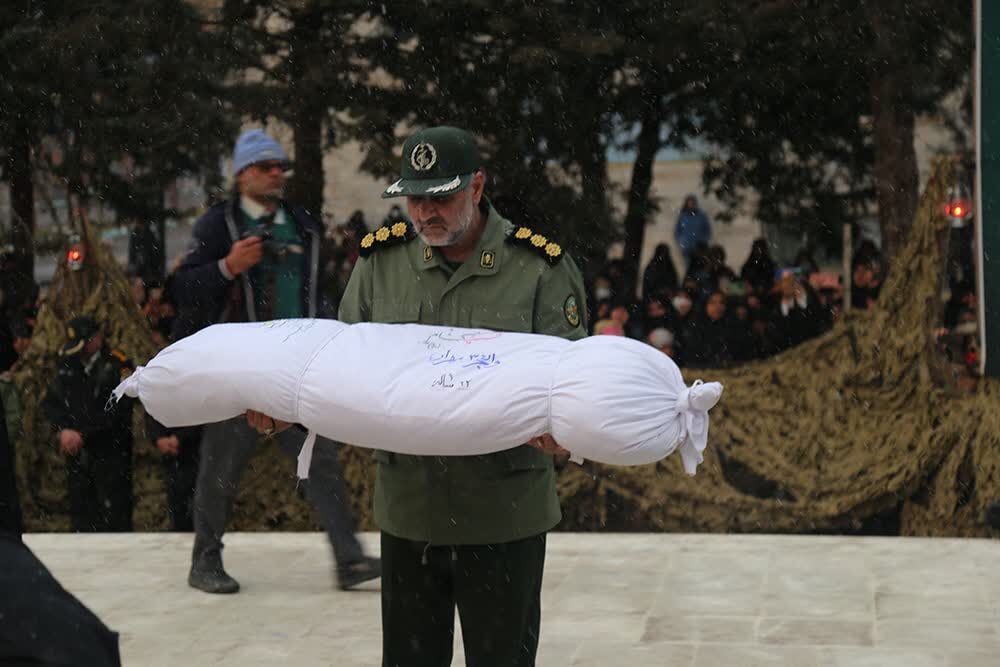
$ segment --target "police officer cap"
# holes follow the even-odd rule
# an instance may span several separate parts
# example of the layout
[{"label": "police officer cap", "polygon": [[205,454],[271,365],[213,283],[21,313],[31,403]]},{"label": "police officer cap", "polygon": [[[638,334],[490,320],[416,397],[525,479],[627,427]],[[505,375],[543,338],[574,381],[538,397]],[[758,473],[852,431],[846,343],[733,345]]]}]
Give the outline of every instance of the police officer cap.
[{"label": "police officer cap", "polygon": [[67,325],[67,342],[60,351],[60,356],[70,356],[76,354],[81,351],[87,342],[101,330],[94,319],[88,316],[79,316],[70,320]]},{"label": "police officer cap", "polygon": [[463,189],[469,185],[475,173],[481,166],[481,159],[477,145],[471,134],[457,127],[440,126],[424,129],[413,134],[404,144],[401,159],[400,179],[389,186],[382,194],[383,198],[410,196],[443,197]]}]

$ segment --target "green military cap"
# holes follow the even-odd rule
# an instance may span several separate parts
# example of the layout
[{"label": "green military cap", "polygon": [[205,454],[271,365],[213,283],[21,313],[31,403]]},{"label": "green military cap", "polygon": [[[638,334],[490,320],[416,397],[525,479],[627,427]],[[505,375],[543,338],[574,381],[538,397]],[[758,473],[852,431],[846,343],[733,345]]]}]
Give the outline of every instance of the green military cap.
[{"label": "green military cap", "polygon": [[407,196],[445,196],[461,190],[468,186],[474,174],[481,166],[481,158],[474,138],[466,131],[455,127],[442,126],[424,129],[414,134],[404,143],[401,160],[401,178],[389,186],[382,194],[383,198]]}]

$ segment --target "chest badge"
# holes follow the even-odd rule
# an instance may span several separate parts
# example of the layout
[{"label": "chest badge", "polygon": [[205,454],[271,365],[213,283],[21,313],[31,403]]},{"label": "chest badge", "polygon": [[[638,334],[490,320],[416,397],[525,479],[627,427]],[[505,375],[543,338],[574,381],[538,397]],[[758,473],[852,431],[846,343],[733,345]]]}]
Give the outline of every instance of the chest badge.
[{"label": "chest badge", "polygon": [[481,257],[481,267],[485,269],[493,269],[495,265],[495,252],[488,250],[483,250]]},{"label": "chest badge", "polygon": [[564,303],[564,314],[567,321],[574,328],[580,325],[581,319],[578,305],[574,295],[570,294],[566,299]]}]

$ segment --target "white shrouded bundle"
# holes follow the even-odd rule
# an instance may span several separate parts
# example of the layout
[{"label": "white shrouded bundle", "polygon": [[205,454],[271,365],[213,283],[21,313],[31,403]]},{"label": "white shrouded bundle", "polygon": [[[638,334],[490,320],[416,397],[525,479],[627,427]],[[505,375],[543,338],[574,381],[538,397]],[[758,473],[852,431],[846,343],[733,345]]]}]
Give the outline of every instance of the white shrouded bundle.
[{"label": "white shrouded bundle", "polygon": [[[556,337],[409,324],[344,324],[336,320],[300,320],[214,325],[165,349],[116,388],[114,395],[138,397],[149,414],[169,428],[222,421],[254,409],[279,420],[303,424],[310,432],[341,442],[404,454],[449,456],[482,454],[509,449],[548,432],[576,457],[617,465],[640,465],[659,461],[679,448],[686,472],[693,475],[707,443],[708,412],[719,400],[723,387],[716,382],[686,386],[677,367],[667,356],[648,345],[621,337],[599,336],[572,342]],[[300,456],[300,475],[308,469],[312,437]]]}]

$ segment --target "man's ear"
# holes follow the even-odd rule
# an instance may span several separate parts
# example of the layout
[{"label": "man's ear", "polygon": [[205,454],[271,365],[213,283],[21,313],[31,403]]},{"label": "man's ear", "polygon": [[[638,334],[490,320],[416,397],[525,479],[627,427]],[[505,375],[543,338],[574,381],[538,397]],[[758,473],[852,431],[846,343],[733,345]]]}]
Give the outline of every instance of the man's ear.
[{"label": "man's ear", "polygon": [[478,170],[474,175],[470,184],[473,201],[475,205],[479,205],[485,189],[486,176],[484,170]]}]

